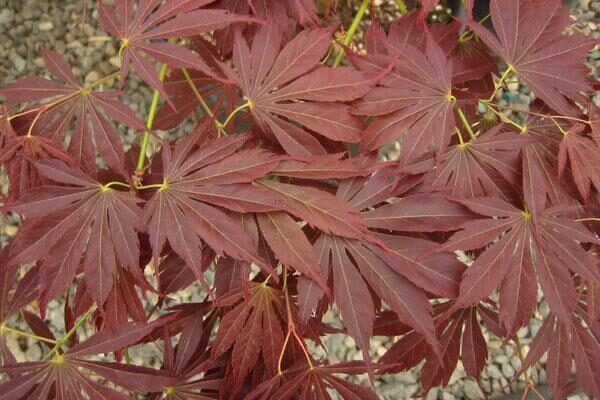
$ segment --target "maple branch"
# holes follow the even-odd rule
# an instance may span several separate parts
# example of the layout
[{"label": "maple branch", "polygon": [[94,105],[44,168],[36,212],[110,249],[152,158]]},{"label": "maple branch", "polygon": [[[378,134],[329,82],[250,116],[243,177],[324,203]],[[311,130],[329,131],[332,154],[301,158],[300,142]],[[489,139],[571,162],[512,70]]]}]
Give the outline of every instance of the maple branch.
[{"label": "maple branch", "polygon": [[[151,130],[153,125],[160,97],[160,91],[155,88],[153,96],[149,113],[147,119],[146,126],[148,130],[144,134],[141,145],[136,167],[136,172],[141,172],[144,168],[146,153],[149,142],[150,136],[149,130]],[[162,64],[160,70],[159,74],[159,78],[160,82],[164,82],[168,68],[168,64]]]},{"label": "maple branch", "polygon": [[[344,46],[348,46],[352,40],[357,29],[366,11],[369,4],[369,0],[363,0],[357,11],[357,12],[350,26],[343,39],[342,38],[342,43]],[[335,67],[339,66],[343,58],[345,53],[344,48],[341,48],[338,53],[336,57],[332,66]]]},{"label": "maple branch", "polygon": [[475,135],[468,121],[467,120],[465,115],[461,108],[457,108],[457,112],[470,137],[472,141],[473,140],[475,139]]},{"label": "maple branch", "polygon": [[214,113],[210,108],[197,88],[188,72],[186,68],[182,68],[181,70],[193,93],[207,115],[212,119],[215,126],[219,132],[223,131],[223,125],[216,117]]},{"label": "maple branch", "polygon": [[32,338],[41,341],[52,344],[58,344],[58,341],[56,340],[40,336],[16,329],[5,325],[6,324],[1,324],[0,327],[0,335],[4,334],[6,332],[12,333],[20,336]]},{"label": "maple branch", "polygon": [[68,341],[76,332],[86,321],[91,315],[94,311],[94,308],[91,308],[79,318],[72,328],[67,332],[65,336],[61,338],[47,356],[48,357],[54,353],[58,356],[60,356],[61,347],[67,343]]}]

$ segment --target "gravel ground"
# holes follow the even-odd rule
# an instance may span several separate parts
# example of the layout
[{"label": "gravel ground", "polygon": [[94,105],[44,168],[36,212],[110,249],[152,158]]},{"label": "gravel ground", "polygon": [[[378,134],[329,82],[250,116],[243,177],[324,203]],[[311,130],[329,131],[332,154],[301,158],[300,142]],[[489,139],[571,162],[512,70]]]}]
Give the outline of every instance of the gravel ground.
[{"label": "gravel ground", "polygon": [[[4,85],[23,75],[46,75],[39,49],[44,47],[62,54],[74,65],[74,74],[83,82],[92,82],[118,69],[118,43],[99,28],[97,11],[94,0],[0,0],[0,85]],[[426,400],[478,399],[503,396],[523,390],[523,380],[514,381],[515,372],[521,365],[513,345],[505,344],[491,334],[485,333],[489,348],[489,362],[479,383],[466,375],[460,362],[447,388],[433,390],[427,395]],[[418,393],[419,389],[417,370],[399,374],[386,376],[376,381],[377,392],[385,399],[393,400],[410,398]],[[576,22],[573,29],[600,38],[600,0],[576,0],[573,15]],[[341,335],[331,335],[325,339],[331,361],[361,359],[352,338]],[[33,340],[8,335],[9,344],[19,360],[35,360],[40,358],[43,348]],[[152,91],[136,79],[129,79],[130,106],[143,117],[150,101]],[[509,90],[501,94],[499,101],[525,107],[533,100],[534,95],[521,85],[509,85]],[[528,327],[521,329],[518,334],[526,353],[531,339],[536,333],[547,310],[546,304],[541,300],[538,314]],[[131,356],[134,363],[156,365],[159,359],[159,350],[155,345],[131,350]],[[4,245],[17,231],[19,221],[17,217],[9,215],[0,215],[0,244]],[[58,332],[63,330],[62,301],[53,301],[49,306],[47,318]],[[376,0],[376,11],[384,20],[396,12],[395,0]],[[372,353],[380,356],[393,342],[386,338],[373,338],[372,343]],[[600,48],[596,48],[588,60],[593,76],[598,77],[600,65]],[[546,381],[546,375],[542,368],[544,362],[543,358],[541,363],[530,371],[530,376],[535,382],[543,385]],[[180,301],[198,300],[199,292],[193,288],[179,294]],[[0,176],[1,189],[6,191],[6,178]],[[340,320],[332,311],[328,318],[335,323]],[[593,98],[600,107],[600,92]],[[128,133],[127,142],[133,140],[133,135]],[[359,1],[345,0],[356,5]],[[573,399],[586,397],[573,395]]]}]

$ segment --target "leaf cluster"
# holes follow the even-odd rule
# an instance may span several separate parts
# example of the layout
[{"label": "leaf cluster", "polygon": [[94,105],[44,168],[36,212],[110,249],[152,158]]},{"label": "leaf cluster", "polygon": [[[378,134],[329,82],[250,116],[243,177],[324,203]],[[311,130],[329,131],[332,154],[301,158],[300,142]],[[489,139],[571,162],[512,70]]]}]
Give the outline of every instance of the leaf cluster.
[{"label": "leaf cluster", "polygon": [[[100,25],[120,42],[120,70],[88,86],[80,85],[63,56],[44,50],[42,56],[51,78],[22,77],[0,89],[7,102],[0,106],[0,161],[11,183],[1,211],[20,214],[23,224],[0,256],[0,350],[4,380],[0,385],[0,399],[126,399],[144,395],[152,399],[331,399],[333,391],[346,400],[378,399],[372,388],[348,381],[347,376],[367,374],[371,381],[383,375],[421,366],[421,394],[449,381],[460,360],[468,375],[478,380],[488,359],[485,331],[520,347],[517,331],[539,316],[544,320],[515,378],[524,377],[527,390],[537,391],[527,372],[547,352],[546,373],[555,398],[564,398],[579,387],[593,398],[600,398],[600,146],[600,112],[588,99],[594,88],[582,60],[597,41],[564,32],[570,17],[560,0],[491,0],[491,28],[472,18],[473,1],[466,1],[466,19],[427,25],[426,16],[437,1],[422,1],[422,8],[398,18],[386,30],[374,19],[364,34],[364,51],[356,52],[347,47],[369,1],[364,0],[351,29],[337,42],[336,2],[305,0],[262,1],[212,0],[117,0],[99,3]],[[351,335],[363,360],[331,364],[318,350],[325,335]],[[538,98],[519,120],[498,100],[509,78],[531,88]],[[48,345],[43,359],[18,362],[5,341],[10,333],[32,337]],[[143,117],[129,108],[126,82],[133,73],[155,90],[151,107]],[[159,346],[162,356],[157,367],[134,365],[128,351],[136,345]],[[49,302],[64,302],[65,335],[57,338],[44,319]],[[379,358],[370,349],[370,339],[376,335],[392,337],[395,343]],[[391,142],[399,144],[399,157],[383,162],[381,155]],[[126,127],[137,132],[135,145],[125,146],[122,133]],[[340,312],[342,326],[332,326],[324,316],[333,309]],[[32,333],[11,327],[18,313]],[[201,294],[194,302],[179,300],[183,291]],[[184,126],[194,128],[177,140]]]}]

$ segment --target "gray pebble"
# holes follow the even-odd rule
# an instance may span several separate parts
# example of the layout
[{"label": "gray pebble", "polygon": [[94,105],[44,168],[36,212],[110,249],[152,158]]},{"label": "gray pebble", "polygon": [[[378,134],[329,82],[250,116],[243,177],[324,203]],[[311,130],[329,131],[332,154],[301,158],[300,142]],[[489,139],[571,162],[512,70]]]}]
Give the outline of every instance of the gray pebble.
[{"label": "gray pebble", "polygon": [[473,399],[471,400],[481,399],[485,398],[485,396],[478,384],[474,381],[470,380],[466,380],[464,383],[464,389],[465,395],[467,399]]},{"label": "gray pebble", "polygon": [[17,53],[13,53],[12,58],[12,62],[17,72],[21,73],[25,70],[27,63],[25,59],[18,54]]}]

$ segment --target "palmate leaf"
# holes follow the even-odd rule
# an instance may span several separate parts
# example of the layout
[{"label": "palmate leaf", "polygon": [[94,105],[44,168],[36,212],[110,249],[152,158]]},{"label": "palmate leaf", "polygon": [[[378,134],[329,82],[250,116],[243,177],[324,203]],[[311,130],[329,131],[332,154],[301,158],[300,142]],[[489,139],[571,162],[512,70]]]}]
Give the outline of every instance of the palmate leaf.
[{"label": "palmate leaf", "polygon": [[349,68],[341,68],[333,69],[324,67],[316,68],[329,47],[331,39],[331,29],[315,29],[302,31],[280,51],[281,39],[277,26],[273,24],[267,24],[261,28],[255,37],[251,49],[241,37],[236,40],[233,52],[233,60],[237,73],[230,72],[248,100],[252,114],[261,127],[273,137],[288,154],[295,155],[325,154],[324,148],[320,142],[309,130],[332,140],[356,143],[360,140],[362,121],[349,113],[349,107],[341,102],[354,100],[364,95],[370,88],[371,84],[363,73]]},{"label": "palmate leaf", "polygon": [[436,161],[432,158],[400,170],[408,172],[428,172],[423,183],[439,189],[447,188],[450,195],[462,198],[473,198],[487,196],[497,196],[507,199],[507,191],[520,185],[521,172],[520,151],[524,146],[534,141],[531,137],[504,131],[502,125],[499,125],[463,145],[459,144],[450,147],[439,159],[439,166],[435,168]]},{"label": "palmate leaf", "polygon": [[234,370],[232,380],[234,386],[226,392],[234,394],[239,390],[246,377],[259,362],[259,358],[270,376],[277,376],[279,355],[283,347],[284,339],[284,331],[283,318],[285,314],[285,306],[283,300],[282,292],[265,284],[251,283],[248,289],[248,299],[244,300],[244,289],[235,290],[219,299],[217,303],[221,307],[234,306],[223,314],[215,340],[212,346],[211,356],[214,361],[232,347],[232,363]]},{"label": "palmate leaf", "polygon": [[269,271],[271,267],[258,253],[252,240],[232,213],[266,212],[282,210],[283,202],[267,190],[251,183],[274,170],[279,161],[279,156],[257,149],[237,151],[250,136],[246,135],[236,137],[232,136],[205,143],[198,150],[195,145],[198,137],[190,134],[174,147],[172,154],[168,148],[163,149],[163,183],[145,206],[143,220],[149,234],[154,259],[158,260],[167,240],[172,248],[186,263],[203,284],[202,249],[204,242],[220,256],[226,255],[240,261],[254,262]]},{"label": "palmate leaf", "polygon": [[[451,130],[454,126],[452,87],[452,68],[441,47],[428,35],[424,52],[410,45],[398,46],[399,58],[390,74],[381,79],[379,86],[370,91],[353,110],[356,114],[379,117],[364,131],[361,143],[363,152],[375,151],[381,146],[403,135],[400,158],[405,163],[425,153],[434,142],[440,155],[450,142]],[[353,61],[361,70],[374,72],[383,70],[391,62],[391,56],[376,54],[366,57],[353,57]]]},{"label": "palmate leaf", "polygon": [[[38,116],[25,125],[25,130],[33,126],[32,133],[48,138],[62,145],[67,130],[75,119],[75,127],[69,143],[68,151],[81,165],[89,173],[95,172],[96,168],[94,147],[109,167],[127,177],[124,167],[125,161],[122,141],[117,130],[106,118],[101,111],[102,110],[113,119],[133,128],[142,131],[146,129],[144,124],[129,107],[117,100],[118,92],[112,91],[92,91],[81,86],[75,79],[67,62],[59,55],[46,50],[42,53],[46,67],[59,81],[49,80],[39,77],[24,77],[0,89],[0,95],[6,96],[9,101],[35,101],[53,98],[54,107],[42,108]],[[40,147],[55,158],[67,160],[67,156],[60,156],[57,150],[52,147],[44,137],[31,140],[22,138],[15,138],[12,143],[23,148]],[[13,183],[18,185],[18,180]],[[29,132],[17,132],[23,134]]]},{"label": "palmate leaf", "polygon": [[520,210],[498,198],[487,198],[459,201],[473,211],[492,219],[468,222],[463,226],[463,230],[453,235],[448,242],[437,250],[473,250],[488,246],[466,271],[460,285],[460,293],[453,309],[470,306],[487,298],[495,288],[500,287],[500,320],[510,336],[528,320],[536,304],[537,280],[551,309],[562,322],[571,321],[577,298],[572,273],[597,284],[600,280],[600,272],[591,256],[582,248],[580,243],[597,243],[598,239],[580,223],[560,216],[560,210],[544,209],[543,203],[533,206],[535,199],[530,198],[527,204],[531,209],[538,208],[538,213]]},{"label": "palmate leaf", "polygon": [[569,390],[571,368],[574,361],[577,372],[576,377],[577,384],[588,394],[597,397],[600,393],[600,380],[595,372],[600,366],[599,360],[600,354],[600,343],[597,330],[585,326],[575,318],[568,322],[562,322],[551,313],[544,321],[537,334],[533,339],[530,346],[530,350],[524,360],[521,371],[530,367],[536,362],[547,352],[546,368],[548,376],[548,382],[553,391],[554,397],[565,397],[570,395]]},{"label": "palmate leaf", "polygon": [[568,100],[585,102],[585,97],[580,93],[591,91],[591,85],[587,78],[588,70],[581,62],[594,44],[594,40],[578,35],[562,35],[563,31],[571,22],[568,10],[560,0],[498,0],[490,3],[490,12],[497,37],[481,25],[474,23],[469,24],[472,30],[498,55],[504,60],[543,101],[556,111],[565,114],[579,113],[578,108]]},{"label": "palmate leaf", "polygon": [[11,263],[15,265],[41,261],[40,267],[47,278],[40,282],[42,308],[50,300],[67,288],[79,271],[81,262],[88,289],[94,301],[103,305],[112,287],[117,264],[137,272],[139,257],[139,246],[137,232],[141,210],[137,205],[139,201],[129,193],[117,191],[104,186],[75,167],[70,167],[57,159],[36,162],[39,173],[57,184],[41,186],[23,195],[17,203],[6,204],[5,208],[23,215],[26,219],[11,248]]},{"label": "palmate leaf", "polygon": [[140,0],[135,10],[135,1],[127,0],[118,0],[113,8],[102,2],[100,4],[100,21],[104,29],[122,41],[121,83],[123,84],[131,64],[142,79],[151,86],[161,91],[164,98],[168,98],[153,64],[144,57],[145,55],[176,68],[184,67],[201,71],[215,78],[220,79],[200,56],[183,46],[164,40],[175,37],[189,37],[224,27],[234,22],[249,21],[250,17],[232,14],[225,10],[201,8],[215,1],[213,0],[196,0],[168,1],[164,3],[160,0]]},{"label": "palmate leaf", "polygon": [[278,375],[258,386],[245,398],[249,400],[265,400],[269,399],[284,400],[298,399],[303,400],[330,400],[334,398],[329,392],[333,389],[343,400],[377,400],[377,395],[367,387],[355,384],[336,376],[336,374],[347,374],[351,375],[362,374],[367,371],[364,365],[358,362],[344,362],[332,365],[317,365],[311,370],[303,361],[284,371],[283,375]]},{"label": "palmate leaf", "polygon": [[406,370],[415,366],[425,359],[423,367],[421,385],[423,393],[427,393],[432,387],[440,385],[447,385],[460,358],[467,373],[478,380],[486,364],[488,354],[486,341],[479,323],[479,317],[484,323],[488,330],[500,337],[504,336],[503,330],[498,321],[498,313],[488,306],[480,305],[460,309],[448,316],[447,312],[452,303],[446,302],[434,306],[434,320],[443,351],[443,359],[437,358],[423,336],[414,331],[410,331],[396,342],[380,359],[380,363],[394,365],[393,371]]},{"label": "palmate leaf", "polygon": [[4,365],[0,371],[17,375],[0,385],[0,400],[39,399],[55,399],[59,400],[80,399],[83,393],[93,399],[125,399],[130,398],[123,393],[100,384],[89,376],[90,372],[124,388],[138,392],[161,392],[167,387],[177,382],[180,378],[176,375],[163,371],[150,368],[114,362],[87,360],[87,356],[116,351],[136,343],[168,320],[164,319],[146,323],[127,322],[108,330],[101,331],[57,356],[53,360],[37,361]]},{"label": "palmate leaf", "polygon": [[[369,361],[368,342],[373,333],[373,322],[376,311],[369,288],[395,312],[400,320],[423,335],[439,355],[439,348],[426,291],[447,296],[455,296],[458,292],[459,278],[464,268],[450,255],[416,261],[417,256],[426,248],[436,248],[435,244],[422,239],[382,234],[375,235],[385,246],[386,250],[374,244],[354,239],[322,234],[316,241],[314,245],[323,273],[327,276],[332,273],[334,299],[340,311],[345,326],[363,352],[365,361]],[[399,230],[411,230],[420,222],[422,231],[429,232],[455,229],[474,215],[462,206],[457,207],[443,197],[426,194],[409,197],[362,213],[367,225],[374,229]],[[337,196],[353,205],[358,209],[365,209],[381,203],[394,193],[396,185],[384,171],[379,171],[369,180],[345,180],[338,189]],[[306,320],[323,294],[315,284],[300,281],[299,286],[299,300],[301,321]],[[432,214],[431,202],[442,207]]]},{"label": "palmate leaf", "polygon": [[43,178],[38,174],[37,169],[33,163],[35,161],[51,159],[58,159],[72,165],[77,165],[78,161],[70,154],[65,151],[60,144],[51,139],[40,136],[19,136],[15,135],[7,136],[5,145],[0,150],[0,164],[4,165],[7,169],[9,178],[11,182],[9,196],[9,200],[16,200],[24,193],[33,188],[38,186],[43,183]]},{"label": "palmate leaf", "polygon": [[558,159],[559,177],[564,174],[568,159],[572,177],[583,199],[587,202],[589,199],[592,186],[596,188],[596,192],[600,190],[600,148],[594,140],[581,133],[586,127],[578,123],[573,126],[562,139],[558,155]]}]

